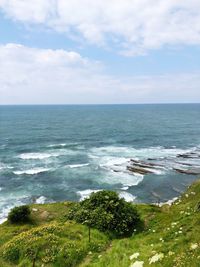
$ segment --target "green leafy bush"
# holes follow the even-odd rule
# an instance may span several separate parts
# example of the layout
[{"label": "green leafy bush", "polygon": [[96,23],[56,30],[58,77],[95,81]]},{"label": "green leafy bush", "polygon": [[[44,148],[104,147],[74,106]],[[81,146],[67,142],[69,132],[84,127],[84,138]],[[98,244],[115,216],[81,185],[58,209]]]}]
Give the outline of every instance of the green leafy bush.
[{"label": "green leafy bush", "polygon": [[8,216],[8,220],[12,223],[16,223],[27,222],[29,218],[30,212],[30,208],[28,206],[24,205],[25,206],[14,207],[10,212]]},{"label": "green leafy bush", "polygon": [[140,218],[136,209],[132,204],[127,202],[123,199],[119,198],[118,194],[112,191],[103,190],[96,193],[91,194],[90,198],[86,199],[79,203],[74,206],[69,213],[68,218],[77,222],[86,224],[89,226],[99,229],[100,231],[107,232],[111,233],[118,237],[123,236],[128,236],[132,234],[135,228],[137,228],[141,223]]}]

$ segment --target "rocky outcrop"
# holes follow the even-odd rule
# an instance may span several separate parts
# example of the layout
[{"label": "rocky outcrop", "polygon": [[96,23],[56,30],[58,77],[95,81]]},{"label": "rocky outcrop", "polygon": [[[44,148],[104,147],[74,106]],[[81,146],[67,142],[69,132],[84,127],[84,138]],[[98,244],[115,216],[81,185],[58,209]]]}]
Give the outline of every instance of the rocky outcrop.
[{"label": "rocky outcrop", "polygon": [[146,161],[141,161],[133,159],[130,159],[129,164],[127,167],[127,170],[135,174],[141,174],[143,175],[156,173],[158,170],[163,168],[163,165],[158,164]]},{"label": "rocky outcrop", "polygon": [[186,169],[173,168],[174,171],[175,169],[175,171],[183,174],[194,175],[199,175],[200,173],[200,168],[199,170],[195,169],[190,169],[184,170]]},{"label": "rocky outcrop", "polygon": [[163,157],[157,156],[159,157],[155,157],[144,159],[136,159],[132,158],[125,163],[119,164],[115,164],[112,169],[112,171],[117,172],[127,172],[130,174],[136,175],[138,174],[142,175],[155,174],[159,175],[168,170],[183,174],[192,175],[200,175],[200,149],[198,148],[195,150],[193,150],[189,152],[176,154]]},{"label": "rocky outcrop", "polygon": [[191,153],[178,154],[177,157],[179,158],[192,159],[199,158],[200,156],[199,154],[194,152],[189,152]]},{"label": "rocky outcrop", "polygon": [[137,166],[127,166],[127,170],[134,173],[138,174],[142,174],[143,175],[153,173],[153,171],[151,171],[148,169]]}]

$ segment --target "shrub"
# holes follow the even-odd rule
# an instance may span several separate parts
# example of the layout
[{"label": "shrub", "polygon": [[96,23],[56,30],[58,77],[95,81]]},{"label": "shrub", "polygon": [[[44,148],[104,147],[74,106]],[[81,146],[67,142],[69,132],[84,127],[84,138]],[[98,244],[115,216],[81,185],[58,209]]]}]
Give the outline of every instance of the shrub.
[{"label": "shrub", "polygon": [[30,212],[30,208],[28,206],[24,205],[25,206],[14,207],[10,212],[8,216],[8,220],[12,223],[16,223],[27,222],[29,218]]},{"label": "shrub", "polygon": [[136,209],[132,204],[127,202],[123,199],[119,198],[118,194],[112,191],[103,190],[95,193],[92,193],[90,197],[77,204],[73,207],[69,213],[68,218],[76,221],[77,222],[86,224],[89,226],[99,229],[100,231],[107,232],[111,233],[118,237],[123,236],[128,236],[132,234],[135,228],[137,228],[140,224],[140,218]]}]

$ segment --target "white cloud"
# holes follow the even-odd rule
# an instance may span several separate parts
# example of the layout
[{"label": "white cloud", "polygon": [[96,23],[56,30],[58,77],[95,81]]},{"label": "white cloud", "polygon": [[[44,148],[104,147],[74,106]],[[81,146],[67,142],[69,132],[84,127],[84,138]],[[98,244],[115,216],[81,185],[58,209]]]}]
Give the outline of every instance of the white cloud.
[{"label": "white cloud", "polygon": [[177,45],[200,45],[200,0],[137,0],[73,0],[36,0],[32,1],[20,0],[0,0],[0,6],[7,16],[26,23],[37,23],[42,24],[55,30],[68,33],[82,36],[84,40],[97,45],[111,46],[126,55],[132,55],[143,54],[152,49],[158,49],[166,45],[172,46]]},{"label": "white cloud", "polygon": [[145,76],[117,77],[106,74],[104,68],[99,62],[91,61],[77,53],[72,51],[30,48],[19,44],[0,45],[0,104],[52,104],[67,104],[78,103],[82,104],[93,103],[140,103],[171,102],[200,102],[200,73],[171,74],[152,76]]}]

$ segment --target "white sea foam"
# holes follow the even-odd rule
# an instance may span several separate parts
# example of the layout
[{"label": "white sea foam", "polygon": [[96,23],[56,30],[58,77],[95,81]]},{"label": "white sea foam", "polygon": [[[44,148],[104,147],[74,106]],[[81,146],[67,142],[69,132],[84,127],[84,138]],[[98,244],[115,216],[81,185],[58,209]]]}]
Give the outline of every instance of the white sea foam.
[{"label": "white sea foam", "polygon": [[[92,163],[100,167],[105,170],[106,170],[106,174],[104,176],[101,181],[110,184],[122,184],[127,187],[131,186],[136,185],[143,180],[143,175],[130,173],[127,170],[127,166],[130,160],[130,157],[125,157],[122,155],[116,155],[112,156],[107,154],[107,148],[98,148],[97,151],[101,151],[100,152],[97,156],[90,153],[90,157],[92,161]],[[121,151],[121,147],[116,149]],[[96,149],[92,149],[93,153]],[[108,151],[111,148],[109,147]]]},{"label": "white sea foam", "polygon": [[14,197],[10,199],[9,200],[5,198],[6,197],[0,195],[0,224],[6,221],[7,219],[7,217],[11,209],[16,206],[20,206],[25,204],[27,202],[23,201],[28,197],[24,195],[25,196],[21,195],[19,198],[17,195],[12,196]]},{"label": "white sea foam", "polygon": [[13,206],[9,206],[7,207],[2,209],[0,215],[0,224],[1,224],[7,220],[7,217],[9,212]]},{"label": "white sea foam", "polygon": [[124,186],[120,189],[122,190],[126,190],[124,191],[128,190],[129,186]]},{"label": "white sea foam", "polygon": [[9,165],[5,164],[1,162],[0,163],[0,170],[11,169],[13,169],[13,167]]},{"label": "white sea foam", "polygon": [[[120,173],[122,180],[128,180],[124,177],[124,173],[127,173],[127,167],[131,158],[136,160],[143,161],[150,159],[154,159],[157,161],[158,165],[151,168],[144,168],[157,175],[163,175],[166,171],[174,169],[175,164],[174,160],[178,155],[183,154],[190,153],[195,152],[193,153],[198,153],[197,148],[183,149],[179,149],[175,147],[166,148],[159,146],[155,147],[141,148],[136,149],[132,147],[112,146],[102,147],[94,148],[90,149],[89,156],[94,164],[104,169],[109,171],[113,171],[113,173]],[[195,165],[199,166],[200,162],[198,157],[191,160],[194,164],[194,159],[197,164]],[[136,175],[138,174],[132,172],[128,174]],[[163,161],[165,166],[160,166],[158,164],[163,164]]]},{"label": "white sea foam", "polygon": [[77,191],[77,193],[80,197],[80,201],[81,201],[87,198],[94,192],[94,193],[102,190],[98,190],[86,189],[87,190]]},{"label": "white sea foam", "polygon": [[73,168],[79,168],[84,167],[89,165],[89,163],[84,163],[86,164],[76,164],[66,165],[66,167]]},{"label": "white sea foam", "polygon": [[33,169],[18,171],[14,171],[13,173],[17,175],[27,174],[28,175],[32,175],[40,173],[50,171],[48,170],[52,170],[49,168],[37,168]]},{"label": "white sea foam", "polygon": [[[95,192],[103,191],[101,190],[103,189],[99,190],[85,189],[87,190],[78,191],[77,194],[80,195],[80,201],[81,201],[85,199],[89,198],[89,196],[93,193],[97,193]],[[120,192],[119,195],[120,198],[124,198],[127,202],[132,202],[134,201],[136,197],[131,194],[127,192]]]},{"label": "white sea foam", "polygon": [[149,168],[145,168],[143,169],[148,170],[157,175],[161,175],[165,173],[166,172],[156,169]]},{"label": "white sea foam", "polygon": [[149,158],[156,158],[173,157],[179,154],[186,153],[190,152],[194,150],[194,148],[190,149],[166,148],[159,146],[155,147],[143,148],[136,149],[132,147],[111,146],[106,146],[108,147],[92,148],[91,150],[91,154],[95,156],[106,156],[104,155],[118,156],[130,158],[138,158],[142,159]]},{"label": "white sea foam", "polygon": [[78,150],[74,150],[65,148],[60,148],[58,149],[50,150],[45,152],[41,152],[27,153],[20,154],[18,157],[24,160],[28,160],[32,159],[37,160],[47,159],[52,157],[56,157],[68,155],[76,155],[82,153],[82,152]]},{"label": "white sea foam", "polygon": [[121,165],[127,163],[129,159],[128,158],[120,157],[104,157],[101,159],[105,162],[101,164],[105,166]]},{"label": "white sea foam", "polygon": [[64,147],[68,144],[64,143],[59,143],[61,144],[53,144],[47,146],[49,147]]},{"label": "white sea foam", "polygon": [[131,194],[127,192],[120,192],[119,195],[120,198],[124,198],[127,202],[135,202],[133,201],[137,198]]},{"label": "white sea foam", "polygon": [[144,176],[140,174],[136,174],[134,175],[122,172],[114,172],[110,171],[106,176],[102,178],[102,182],[104,182],[110,184],[122,184],[122,185],[127,187],[134,186],[138,184],[142,181]]},{"label": "white sea foam", "polygon": [[127,164],[129,160],[129,158],[119,157],[114,157],[106,156],[101,158],[99,164],[102,167],[107,168],[111,169],[109,168],[115,167],[116,171],[118,168],[118,170],[122,169],[123,170],[126,165],[127,167]]},{"label": "white sea foam", "polygon": [[38,197],[40,198],[37,198],[35,202],[37,203],[35,204],[44,204],[46,201],[47,200],[46,197],[42,196]]},{"label": "white sea foam", "polygon": [[169,200],[165,202],[162,202],[158,204],[160,207],[167,204],[167,205],[171,206],[177,199],[178,201],[178,197],[174,197],[174,198]]},{"label": "white sea foam", "polygon": [[19,158],[20,158],[24,160],[35,159],[39,159],[39,160],[48,158],[53,157],[57,157],[61,154],[57,153],[25,153],[20,155],[19,154]]}]

